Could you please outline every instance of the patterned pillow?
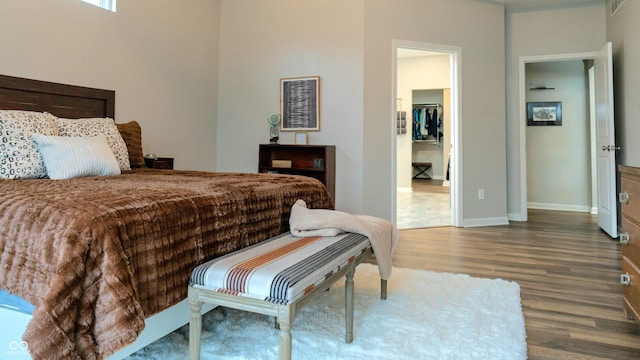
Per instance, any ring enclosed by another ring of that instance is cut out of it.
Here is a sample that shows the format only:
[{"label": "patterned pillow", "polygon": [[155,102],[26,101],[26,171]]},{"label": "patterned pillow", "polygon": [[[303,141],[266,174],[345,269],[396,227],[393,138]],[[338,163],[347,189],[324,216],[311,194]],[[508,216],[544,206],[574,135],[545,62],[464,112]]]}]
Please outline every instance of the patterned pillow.
[{"label": "patterned pillow", "polygon": [[0,179],[14,179],[45,178],[47,175],[46,169],[42,159],[34,143],[32,143],[32,136],[35,132],[47,135],[58,135],[58,130],[54,122],[55,116],[49,113],[13,110],[0,110]]},{"label": "patterned pillow", "polygon": [[105,136],[109,145],[118,161],[121,170],[130,170],[129,157],[127,147],[115,124],[114,120],[110,118],[96,118],[74,119],[56,118],[54,121],[58,128],[59,136],[83,137],[96,136],[101,134]]},{"label": "patterned pillow", "polygon": [[127,123],[115,123],[127,147],[130,165],[133,168],[145,167],[145,164],[142,147],[141,132],[141,126],[135,121],[131,121]]},{"label": "patterned pillow", "polygon": [[121,171],[118,163],[104,135],[100,135],[93,137],[48,136],[36,133],[31,137],[37,145],[46,167],[48,176],[53,180],[68,179],[77,177],[94,176],[111,176],[120,175]]}]

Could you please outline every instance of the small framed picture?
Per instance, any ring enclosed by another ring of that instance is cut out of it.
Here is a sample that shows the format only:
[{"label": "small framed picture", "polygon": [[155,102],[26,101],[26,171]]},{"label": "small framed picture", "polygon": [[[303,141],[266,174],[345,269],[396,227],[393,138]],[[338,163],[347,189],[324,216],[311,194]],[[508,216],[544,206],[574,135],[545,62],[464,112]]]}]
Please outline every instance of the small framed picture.
[{"label": "small framed picture", "polygon": [[307,132],[295,132],[295,144],[308,144],[308,136]]},{"label": "small framed picture", "polygon": [[529,102],[527,105],[527,126],[544,126],[546,125],[557,126],[562,126],[562,102]]}]

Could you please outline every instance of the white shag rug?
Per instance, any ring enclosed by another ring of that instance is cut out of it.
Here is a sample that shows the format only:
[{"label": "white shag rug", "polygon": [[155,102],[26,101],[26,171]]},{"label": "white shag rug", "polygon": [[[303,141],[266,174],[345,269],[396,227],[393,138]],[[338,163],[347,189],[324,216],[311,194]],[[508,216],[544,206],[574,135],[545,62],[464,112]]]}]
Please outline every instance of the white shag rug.
[{"label": "white shag rug", "polygon": [[[351,344],[344,344],[344,281],[339,281],[327,292],[316,298],[299,311],[292,326],[293,347],[292,359],[347,359],[351,360],[394,359],[497,359],[514,360],[527,358],[526,334],[520,299],[520,289],[518,283],[497,279],[474,278],[463,274],[437,273],[421,270],[394,268],[388,283],[388,300],[380,300],[380,283],[377,266],[368,264],[362,264],[357,267],[355,279],[354,340]],[[217,308],[203,317],[201,359],[278,359],[278,331],[274,327],[274,318],[266,316],[228,309]],[[188,324],[132,355],[127,359],[188,359]]]}]

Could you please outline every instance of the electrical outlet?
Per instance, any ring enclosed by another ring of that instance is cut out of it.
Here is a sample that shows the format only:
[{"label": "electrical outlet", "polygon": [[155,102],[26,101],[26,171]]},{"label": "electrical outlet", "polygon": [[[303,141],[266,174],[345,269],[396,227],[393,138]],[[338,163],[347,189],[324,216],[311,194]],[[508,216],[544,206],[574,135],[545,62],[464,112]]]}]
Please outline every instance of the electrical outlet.
[{"label": "electrical outlet", "polygon": [[480,200],[484,200],[485,195],[484,190],[485,189],[478,189],[478,199]]}]

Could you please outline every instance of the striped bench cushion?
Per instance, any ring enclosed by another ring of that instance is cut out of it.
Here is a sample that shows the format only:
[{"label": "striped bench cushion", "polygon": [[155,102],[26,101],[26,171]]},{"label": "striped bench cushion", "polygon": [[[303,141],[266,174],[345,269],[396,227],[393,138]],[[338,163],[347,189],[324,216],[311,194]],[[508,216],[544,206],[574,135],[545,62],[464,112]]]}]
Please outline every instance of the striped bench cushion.
[{"label": "striped bench cushion", "polygon": [[360,234],[346,233],[331,237],[295,237],[287,232],[255,245],[209,261],[200,265],[192,271],[190,286],[233,295],[245,296],[281,304],[288,304],[294,302],[334,273],[350,263],[359,255],[372,248],[368,238]]}]

